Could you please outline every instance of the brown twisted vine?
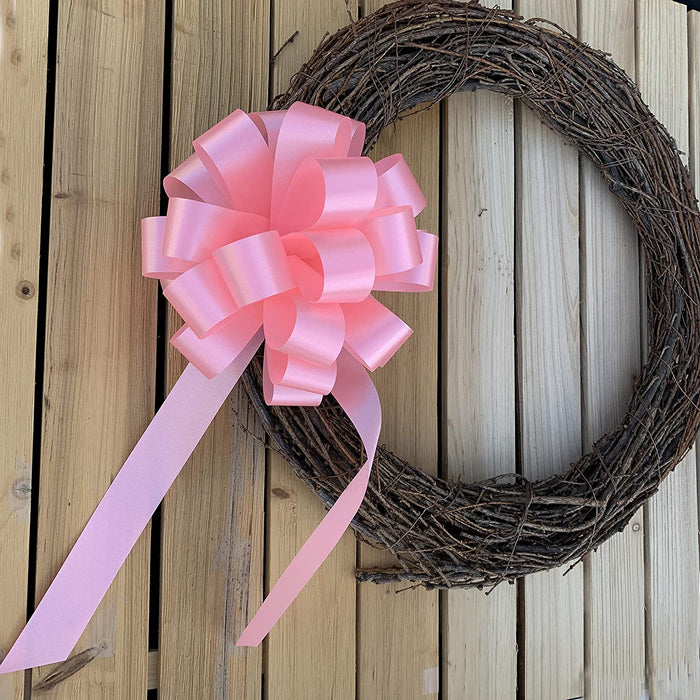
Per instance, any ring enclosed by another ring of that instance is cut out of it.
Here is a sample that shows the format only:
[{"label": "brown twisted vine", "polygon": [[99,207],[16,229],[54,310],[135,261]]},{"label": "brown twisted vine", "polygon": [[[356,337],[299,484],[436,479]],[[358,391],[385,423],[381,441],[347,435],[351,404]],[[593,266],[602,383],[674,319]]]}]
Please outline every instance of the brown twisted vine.
[{"label": "brown twisted vine", "polygon": [[[691,447],[700,425],[700,216],[687,169],[671,136],[650,112],[630,78],[605,55],[550,24],[520,18],[508,11],[448,0],[432,1],[400,0],[326,38],[272,106],[281,109],[298,100],[316,104],[366,122],[368,151],[384,128],[409,111],[427,107],[458,91],[487,88],[518,99],[592,160],[635,224],[645,255],[649,357],[636,384],[624,420],[565,473],[532,483],[516,473],[473,484],[452,483],[426,474],[385,449],[379,449],[368,494],[352,525],[362,539],[392,552],[398,561],[395,568],[358,572],[359,579],[380,582],[405,580],[433,587],[484,586],[578,560],[622,528]],[[246,375],[246,387],[274,443],[328,508],[336,499],[360,464],[360,442],[350,423],[331,399],[317,409],[266,406],[261,396],[259,361]]]}]

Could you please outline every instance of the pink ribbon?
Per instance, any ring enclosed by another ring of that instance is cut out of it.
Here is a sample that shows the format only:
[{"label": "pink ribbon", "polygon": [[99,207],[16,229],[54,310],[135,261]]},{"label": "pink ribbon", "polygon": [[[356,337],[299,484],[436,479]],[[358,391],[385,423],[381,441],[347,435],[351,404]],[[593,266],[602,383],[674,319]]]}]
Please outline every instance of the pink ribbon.
[{"label": "pink ribbon", "polygon": [[27,625],[0,665],[0,674],[66,660],[143,529],[264,339],[263,392],[269,405],[318,405],[326,394],[332,393],[357,429],[367,454],[366,462],[283,573],[236,644],[257,647],[332,550],[355,515],[364,498],[380,432],[381,412],[378,395],[366,371],[385,364],[408,337],[412,329],[371,295],[372,290],[425,291],[432,289],[437,251],[437,236],[416,229],[414,217],[425,207],[425,199],[401,154],[374,163],[361,155],[366,127],[357,121],[298,101],[285,111],[246,114],[238,109],[194,141],[195,153],[164,179],[169,199],[167,215],[142,221],[143,275],[160,279],[165,295],[186,322],[170,341],[190,362],[112,483]]}]

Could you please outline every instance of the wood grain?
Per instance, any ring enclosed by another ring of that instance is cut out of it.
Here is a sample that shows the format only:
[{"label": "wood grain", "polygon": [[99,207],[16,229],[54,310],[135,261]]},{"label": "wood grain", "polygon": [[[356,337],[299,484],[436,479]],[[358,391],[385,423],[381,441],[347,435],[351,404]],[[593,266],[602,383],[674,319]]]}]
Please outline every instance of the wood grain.
[{"label": "wood grain", "polygon": [[[379,585],[364,583],[358,586],[358,699],[367,700],[378,698],[436,698],[440,688],[439,637],[439,594],[435,592],[399,584]],[[439,275],[438,271],[433,293],[379,293],[375,296],[414,329],[414,333],[385,367],[376,371],[373,376],[383,406],[383,421],[380,441],[403,458],[431,473],[438,473],[438,422],[439,400],[437,388],[438,358],[438,301]],[[440,171],[440,108],[435,106],[430,111],[417,115],[386,129],[370,155],[375,160],[395,152],[403,153],[427,198],[427,206],[417,219],[418,227],[439,233]],[[396,562],[390,555],[362,543],[359,547],[359,565],[363,567],[391,566]],[[366,14],[379,8],[384,2],[372,0],[362,4]]]},{"label": "wood grain", "polygon": [[700,11],[690,11],[688,15],[689,76],[689,113],[690,135],[690,156],[689,161],[691,174],[693,177],[696,194],[700,193]]},{"label": "wood grain", "polygon": [[[241,387],[235,388],[164,501],[162,522],[160,668],[160,693],[162,698],[198,697],[243,699],[260,697],[262,681],[262,648],[238,648],[233,645],[262,600],[264,547],[264,497],[265,467],[264,438],[261,425]],[[171,119],[171,168],[192,154],[192,140],[235,109],[257,110],[266,108],[269,65],[269,0],[244,0],[235,4],[204,0],[174,2]],[[171,347],[168,357],[168,382],[171,387],[186,363]],[[169,337],[181,322],[171,308],[169,319]]]},{"label": "wood grain", "polygon": [[[689,95],[690,153],[689,164],[697,197],[700,192],[700,11],[691,11],[688,15],[689,76]],[[696,464],[696,477],[698,501],[698,507],[700,511],[700,477],[697,473],[697,462]]]},{"label": "wood grain", "polygon": [[[639,247],[634,227],[622,207],[609,191],[595,167],[587,159],[581,161],[580,199],[581,203],[581,276],[582,280],[581,319],[582,331],[583,449],[588,452],[598,438],[617,426],[624,416],[634,380],[641,366],[641,317]],[[605,700],[611,697],[638,700],[645,685],[643,512],[639,510],[623,533],[616,535],[585,560],[584,568],[586,681],[585,698]],[[612,54],[611,58],[633,78],[635,73],[634,0],[623,0],[613,4],[598,0],[579,3],[579,37],[587,43]]]},{"label": "wood grain", "polygon": [[[700,661],[697,654],[700,646],[698,548],[698,522],[696,488],[696,458],[694,449],[676,468],[645,507],[646,603],[647,682],[652,699],[700,697]],[[687,35],[687,9],[680,5],[660,0],[637,0],[637,75],[640,91],[654,113],[675,138],[681,151],[687,154],[689,145],[688,104],[688,44],[684,39]]]},{"label": "wood grain", "polygon": [[[158,0],[140,4],[73,2],[59,5],[51,218],[47,289],[47,317],[37,559],[37,601],[41,598],[97,504],[148,423],[154,408],[156,329],[156,288],[141,277],[139,218],[157,211],[161,135],[164,3]],[[147,642],[150,538],[148,528],[135,546],[75,649],[76,653],[100,651],[94,659],[43,695],[50,698],[144,697],[147,685]],[[55,664],[34,673],[34,685],[59,670]]]},{"label": "wood grain", "polygon": [[[265,691],[268,698],[352,698],[355,694],[355,539],[348,531],[319,570],[280,620],[267,638],[267,660],[265,670]],[[270,451],[268,464],[269,476],[267,488],[267,584],[269,590],[326,513],[320,502],[292,472],[290,466],[276,453]],[[277,52],[295,32],[299,32],[293,41],[282,49],[273,66],[273,89],[276,94],[286,89],[291,75],[299,69],[325,34],[349,22],[347,10],[357,18],[357,3],[329,2],[325,0],[275,0],[272,33],[273,52]]]},{"label": "wood grain", "polygon": [[[358,697],[362,700],[380,697],[427,698],[436,697],[439,690],[439,597],[437,592],[419,588],[411,589],[405,584],[381,584],[363,583],[358,585]],[[383,406],[383,422],[380,441],[401,457],[431,473],[437,473],[437,422],[439,407],[437,388],[438,351],[437,341],[439,272],[433,293],[377,293],[376,297],[414,329],[414,333],[387,365],[372,374]],[[375,160],[395,152],[403,153],[428,200],[428,205],[418,218],[418,226],[433,232],[439,231],[439,165],[440,133],[439,110],[434,108],[397,125],[396,131],[387,128],[371,155]],[[359,566],[364,567],[393,566],[395,560],[385,552],[360,544],[359,549]]]},{"label": "wood grain", "polygon": [[[36,342],[38,298],[45,291],[39,288],[39,262],[41,238],[42,183],[49,1],[43,0],[18,6],[9,0],[0,1],[0,80],[4,98],[0,104],[0,290],[3,299],[0,305],[0,384],[3,388],[3,400],[0,405],[0,529],[0,588],[3,592],[3,603],[0,607],[0,654],[8,650],[24,624],[27,599],[29,533],[32,479]],[[0,696],[9,699],[23,697],[24,673],[18,673],[0,676]]]},{"label": "wood grain", "polygon": [[[513,102],[497,94],[482,91],[452,96],[447,100],[443,158],[443,333],[442,384],[445,393],[442,437],[448,479],[467,483],[514,471],[516,462],[515,435],[515,357],[514,314],[515,310],[514,151]],[[448,700],[470,697],[474,700],[517,697],[516,587],[502,584],[488,594],[474,590],[457,590],[445,592],[442,612],[444,686]]]},{"label": "wood grain", "polygon": [[148,653],[148,681],[147,690],[157,690],[159,685],[159,673],[160,659],[158,650],[150,650]]},{"label": "wood grain", "polygon": [[[516,176],[517,196],[516,300],[522,474],[531,479],[541,478],[564,470],[581,455],[581,432],[578,219],[578,153],[541,123],[533,113],[523,109],[516,137],[518,168]],[[564,568],[529,576],[524,581],[524,697],[557,700],[583,696],[583,567],[579,566],[563,577]],[[575,0],[521,0],[516,7],[522,15],[548,18],[574,34],[577,29]]]}]

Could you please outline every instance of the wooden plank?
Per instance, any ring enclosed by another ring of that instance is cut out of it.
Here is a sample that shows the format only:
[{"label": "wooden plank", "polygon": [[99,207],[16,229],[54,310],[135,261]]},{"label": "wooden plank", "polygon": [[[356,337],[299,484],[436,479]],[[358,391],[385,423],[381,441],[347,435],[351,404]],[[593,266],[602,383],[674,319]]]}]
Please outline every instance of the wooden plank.
[{"label": "wooden plank", "polygon": [[[352,698],[355,694],[355,541],[352,532],[348,532],[269,635],[266,642],[265,693],[269,698]],[[326,513],[320,502],[292,472],[290,466],[276,452],[270,452],[268,461],[267,510],[267,587],[271,587]],[[322,0],[275,0],[272,32],[274,53],[298,30],[298,36],[280,52],[273,69],[274,93],[285,91],[292,74],[299,69],[325,34],[347,23],[348,19],[345,3]],[[356,18],[357,7],[354,1],[346,7]]]},{"label": "wooden plank", "polygon": [[[700,53],[700,11],[691,11],[688,15],[689,78],[689,96],[690,154],[689,163],[696,193],[696,197],[700,197]],[[700,475],[697,480],[698,494],[698,507],[700,511]]]},{"label": "wooden plank", "polygon": [[147,690],[157,690],[159,683],[159,669],[160,659],[158,650],[150,650],[148,653],[148,679]]},{"label": "wooden plank", "polygon": [[[576,150],[540,123],[534,114],[523,109],[515,143],[518,150],[517,195],[516,304],[522,473],[529,478],[538,479],[563,470],[581,454],[578,216],[578,158]],[[579,566],[563,577],[565,567],[527,577],[524,581],[524,697],[556,700],[583,696],[583,567]],[[572,33],[576,33],[576,0],[523,0],[516,6],[522,15],[548,18]]]},{"label": "wooden plank", "polygon": [[[154,285],[141,277],[139,218],[157,211],[160,168],[164,10],[163,1],[128,5],[77,0],[59,5],[52,197],[47,289],[47,324],[37,558],[37,602],[42,596],[99,501],[151,418],[154,406],[156,325],[156,294]],[[75,649],[100,648],[97,658],[45,694],[50,698],[144,697],[147,685],[147,644],[150,536],[148,528],[136,545]],[[35,672],[34,681],[57,669],[55,665]]]},{"label": "wooden plank", "polygon": [[[405,584],[381,584],[364,583],[358,586],[358,699],[367,700],[378,698],[437,698],[440,684],[439,643],[439,593],[420,588],[411,589]],[[435,475],[438,467],[438,395],[437,390],[438,354],[438,274],[433,293],[379,293],[375,296],[413,328],[415,332],[391,361],[373,375],[383,405],[383,422],[380,441],[406,460]],[[375,160],[395,152],[402,152],[426,195],[428,205],[418,218],[418,226],[438,234],[439,227],[440,153],[440,115],[439,106],[386,129],[370,156]],[[394,566],[395,561],[391,555],[364,544],[359,544],[359,566],[364,567]],[[370,0],[362,4],[365,15],[386,4],[383,0]]]},{"label": "wooden plank", "polygon": [[[447,228],[443,235],[443,347],[442,370],[446,412],[442,437],[448,479],[469,482],[515,471],[515,357],[514,314],[515,310],[514,151],[513,102],[498,94],[482,91],[450,97],[445,107],[447,115],[443,157],[443,220]],[[442,610],[444,686],[447,698],[515,698],[517,681],[516,587],[502,584],[487,595],[477,590],[455,590],[444,593]]]},{"label": "wooden plank", "polygon": [[690,135],[690,170],[693,177],[696,195],[700,198],[700,11],[689,11],[688,16],[689,75],[689,113]]},{"label": "wooden plank", "polygon": [[[500,95],[481,92],[450,97],[447,104],[446,165],[446,236],[447,264],[443,267],[445,335],[442,373],[446,394],[446,429],[443,434],[449,479],[471,482],[515,470],[514,235],[513,106]],[[515,698],[517,675],[516,619],[516,587],[502,584],[488,595],[474,590],[447,591],[442,616],[446,647],[443,652],[447,698]]]},{"label": "wooden plank", "polygon": [[[646,531],[645,536],[646,573],[647,682],[652,699],[700,697],[699,623],[698,590],[700,586],[697,537],[698,527],[696,488],[696,458],[694,450],[678,466],[645,508]],[[637,0],[637,78],[642,95],[652,110],[675,138],[681,151],[687,153],[689,144],[688,105],[688,70],[687,9],[667,0]]]},{"label": "wooden plank", "polygon": [[[242,388],[235,388],[164,501],[162,527],[160,670],[160,694],[161,698],[202,697],[243,699],[260,697],[262,680],[262,648],[238,648],[234,646],[248,619],[262,602],[263,578],[265,457],[263,429]],[[264,110],[267,101],[269,62],[269,0],[244,0],[235,4],[204,0],[189,2],[179,0],[174,3],[171,121],[171,164],[173,168],[192,153],[191,140],[235,109]],[[186,362],[171,348],[168,357],[168,382],[171,387]],[[169,321],[169,336],[182,323],[171,309]]]},{"label": "wooden plank", "polygon": [[264,519],[264,437],[260,423],[242,387],[235,387],[229,402],[221,410],[200,444],[177,484],[171,490],[163,507],[162,583],[160,649],[160,694],[165,698],[195,697],[202,693],[206,698],[259,698],[261,692],[262,648],[236,648],[234,644],[250,616],[262,602]]},{"label": "wooden plank", "polygon": [[[0,46],[0,82],[6,97],[0,106],[0,271],[2,302],[0,306],[0,380],[4,399],[0,408],[0,547],[0,588],[3,592],[3,602],[0,608],[0,654],[8,650],[24,625],[27,597],[29,532],[32,476],[35,373],[35,352],[39,287],[39,261],[41,232],[42,182],[49,0],[17,5],[9,0],[1,0],[0,7],[2,42]],[[0,676],[0,697],[21,699],[24,689],[24,673],[17,673]]]},{"label": "wooden plank", "polygon": [[[641,308],[638,240],[631,221],[604,183],[599,173],[588,159],[581,159],[581,210],[582,342],[583,434],[584,450],[590,450],[595,440],[618,425],[622,418],[641,364],[640,330]],[[586,698],[605,700],[612,697],[636,700],[642,695],[645,683],[643,514],[641,508],[623,533],[617,534],[586,559],[584,567],[586,670]],[[633,78],[635,71],[634,0],[623,0],[613,4],[600,0],[579,0],[579,35],[586,43],[612,54],[612,58]]]},{"label": "wooden plank", "polygon": [[[439,593],[421,588],[410,589],[407,584],[383,584],[363,583],[358,586],[358,696],[361,700],[382,697],[437,697],[439,690]],[[380,441],[404,459],[434,475],[437,471],[437,370],[438,276],[435,290],[428,294],[377,293],[377,298],[413,328],[414,334],[385,367],[373,373],[383,407],[383,423]],[[399,123],[395,131],[388,128],[371,155],[375,160],[395,152],[403,153],[427,197],[428,205],[418,218],[418,227],[436,232],[439,226],[439,107]],[[385,552],[361,543],[359,547],[359,563],[361,567],[394,566],[395,560]]]}]

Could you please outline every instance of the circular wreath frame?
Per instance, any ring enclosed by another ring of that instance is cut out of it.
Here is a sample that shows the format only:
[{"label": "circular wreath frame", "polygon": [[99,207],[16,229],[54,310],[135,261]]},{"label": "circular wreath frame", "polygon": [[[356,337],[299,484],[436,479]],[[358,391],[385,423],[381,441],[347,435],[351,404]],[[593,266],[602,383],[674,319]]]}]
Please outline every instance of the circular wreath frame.
[{"label": "circular wreath frame", "polygon": [[[469,484],[435,478],[381,447],[378,452],[368,493],[352,524],[361,539],[392,552],[398,563],[393,568],[358,571],[358,579],[378,582],[409,581],[431,587],[481,587],[578,560],[624,527],[690,448],[700,425],[700,215],[688,171],[673,139],[645,105],[635,84],[610,58],[545,20],[524,20],[510,11],[448,0],[399,0],[327,37],[271,107],[285,108],[297,99],[340,112],[367,124],[367,152],[385,128],[410,111],[425,109],[455,92],[485,88],[518,98],[594,163],[633,221],[644,249],[648,324],[648,359],[636,383],[624,420],[565,473],[533,482],[516,473]],[[262,397],[259,358],[245,377],[246,388],[273,442],[327,507],[331,506],[356,472],[361,454],[360,441],[348,419],[331,398],[317,408],[267,407]]]}]

